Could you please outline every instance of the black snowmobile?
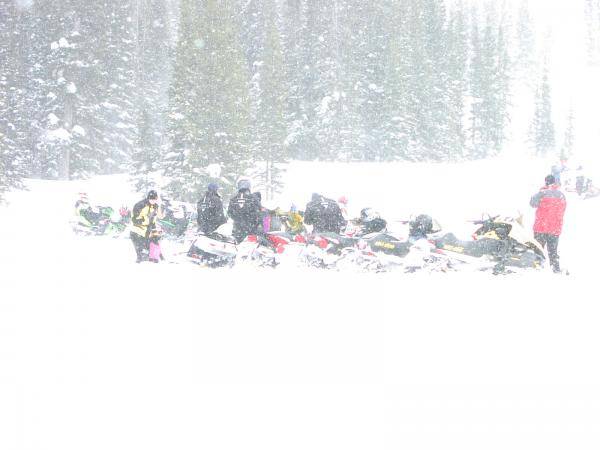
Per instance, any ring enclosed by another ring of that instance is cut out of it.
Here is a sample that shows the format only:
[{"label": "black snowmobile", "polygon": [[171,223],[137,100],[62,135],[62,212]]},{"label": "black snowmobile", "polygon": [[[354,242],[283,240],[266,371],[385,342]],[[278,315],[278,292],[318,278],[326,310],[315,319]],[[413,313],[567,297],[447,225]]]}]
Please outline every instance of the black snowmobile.
[{"label": "black snowmobile", "polygon": [[[400,239],[387,231],[385,226],[377,232],[372,232],[367,234],[357,233],[360,237],[356,246],[361,252],[361,257],[357,258],[357,262],[369,270],[382,271],[401,266],[405,271],[411,272],[422,268],[432,262],[431,253],[433,246],[429,239],[430,235],[439,232],[439,227],[430,216],[422,214],[411,220],[401,222],[409,225],[408,239]],[[366,230],[373,231],[373,225]]]},{"label": "black snowmobile", "polygon": [[193,241],[187,253],[189,260],[197,264],[207,267],[219,267],[232,266],[235,262],[237,254],[237,247],[233,237],[221,234],[215,231],[215,232],[205,234],[199,233]]},{"label": "black snowmobile", "polygon": [[172,202],[167,199],[163,199],[164,218],[157,220],[163,231],[166,237],[174,238],[178,239],[183,237],[187,230],[191,220],[191,211],[194,210],[190,206],[180,202]]},{"label": "black snowmobile", "polygon": [[521,269],[537,269],[543,266],[545,259],[543,250],[535,240],[526,233],[519,221],[511,218],[499,219],[499,216],[491,217],[487,219],[472,222],[479,226],[473,234],[473,240],[460,240],[452,233],[446,234],[434,240],[436,254],[447,257],[451,268],[455,268],[463,264],[468,264],[479,270],[490,270],[496,274],[511,272]]},{"label": "black snowmobile", "polygon": [[351,220],[347,229],[347,235],[340,235],[333,233],[322,233],[311,236],[308,242],[306,255],[309,264],[320,267],[330,267],[343,268],[356,267],[370,271],[377,271],[386,270],[392,266],[402,265],[402,259],[408,255],[412,246],[411,242],[399,239],[387,231],[387,222],[376,212],[371,208],[362,208],[359,218]]}]

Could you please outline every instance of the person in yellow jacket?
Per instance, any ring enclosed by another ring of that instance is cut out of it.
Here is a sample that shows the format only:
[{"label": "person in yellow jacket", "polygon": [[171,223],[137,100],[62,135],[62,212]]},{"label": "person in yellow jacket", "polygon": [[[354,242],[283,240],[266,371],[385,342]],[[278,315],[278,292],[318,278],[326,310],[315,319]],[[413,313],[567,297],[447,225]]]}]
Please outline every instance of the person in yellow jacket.
[{"label": "person in yellow jacket", "polygon": [[296,206],[292,204],[290,211],[285,213],[281,214],[281,218],[287,232],[295,234],[299,234],[305,231],[303,217],[299,211],[298,213]]},{"label": "person in yellow jacket", "polygon": [[162,218],[163,214],[158,202],[158,193],[154,190],[150,190],[144,199],[135,204],[132,213],[132,225],[130,235],[137,257],[136,262],[139,263],[144,260],[144,252],[148,253],[151,234],[156,227],[156,218]]}]

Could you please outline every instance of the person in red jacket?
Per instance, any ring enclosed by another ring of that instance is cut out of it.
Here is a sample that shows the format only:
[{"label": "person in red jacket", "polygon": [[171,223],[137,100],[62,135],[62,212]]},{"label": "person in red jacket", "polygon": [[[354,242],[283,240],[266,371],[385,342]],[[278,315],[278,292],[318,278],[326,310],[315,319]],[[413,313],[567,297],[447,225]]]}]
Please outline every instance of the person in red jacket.
[{"label": "person in red jacket", "polygon": [[553,175],[548,175],[545,179],[545,186],[531,198],[530,205],[536,209],[535,221],[533,228],[535,238],[543,248],[547,247],[551,266],[554,272],[559,273],[560,269],[558,251],[558,245],[559,237],[562,231],[564,213],[566,208],[566,200],[564,195],[559,189],[559,185]]}]

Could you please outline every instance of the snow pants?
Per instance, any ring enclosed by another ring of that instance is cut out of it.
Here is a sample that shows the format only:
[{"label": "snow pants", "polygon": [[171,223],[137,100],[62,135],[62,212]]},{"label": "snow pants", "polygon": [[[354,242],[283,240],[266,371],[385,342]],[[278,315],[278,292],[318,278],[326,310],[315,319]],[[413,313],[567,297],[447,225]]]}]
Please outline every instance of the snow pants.
[{"label": "snow pants", "polygon": [[144,252],[148,253],[149,249],[149,240],[145,238],[134,232],[130,232],[130,238],[132,241],[136,254],[137,258],[136,262],[141,262],[144,257]]},{"label": "snow pants", "polygon": [[535,238],[543,248],[547,248],[550,264],[554,272],[560,272],[559,258],[558,251],[557,252],[558,246],[559,236],[545,233],[534,233]]}]

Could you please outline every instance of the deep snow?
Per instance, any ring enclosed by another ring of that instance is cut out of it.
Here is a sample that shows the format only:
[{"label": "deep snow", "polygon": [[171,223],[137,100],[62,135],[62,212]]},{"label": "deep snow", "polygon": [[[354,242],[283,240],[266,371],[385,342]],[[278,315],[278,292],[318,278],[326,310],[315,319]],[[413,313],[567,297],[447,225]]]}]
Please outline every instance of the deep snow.
[{"label": "deep snow", "polygon": [[[125,178],[112,176],[81,182],[29,182],[30,190],[11,193],[8,206],[0,207],[1,271],[0,316],[0,449],[326,449],[459,448],[463,449],[550,448],[597,449],[600,444],[600,361],[596,355],[600,336],[596,288],[598,279],[596,234],[600,212],[598,199],[582,200],[570,196],[560,250],[563,265],[572,271],[569,277],[543,272],[501,277],[478,273],[424,274],[369,274],[290,268],[255,270],[244,268],[209,270],[186,264],[136,264],[129,240],[74,236],[68,225],[77,192],[86,191],[93,203],[131,206],[138,196],[131,193]],[[500,159],[467,164],[292,164],[286,177],[286,188],[277,202],[285,208],[292,200],[302,208],[313,192],[349,196],[352,215],[366,205],[379,209],[386,218],[402,219],[420,212],[430,212],[447,230],[468,234],[471,226],[464,221],[488,213],[522,211],[529,227],[533,213],[527,203],[548,170],[546,162]]]}]

